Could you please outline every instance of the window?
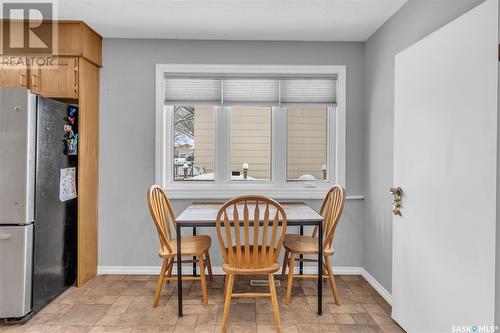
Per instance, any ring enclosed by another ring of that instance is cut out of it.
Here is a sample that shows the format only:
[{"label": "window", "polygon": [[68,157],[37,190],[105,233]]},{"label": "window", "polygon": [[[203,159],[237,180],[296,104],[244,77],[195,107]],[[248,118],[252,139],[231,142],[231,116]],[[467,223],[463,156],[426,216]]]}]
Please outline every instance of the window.
[{"label": "window", "polygon": [[202,198],[224,199],[241,194],[262,194],[277,198],[322,198],[325,189],[336,183],[344,185],[345,171],[345,66],[228,66],[186,65],[157,65],[157,74],[157,182],[167,188],[172,198]]}]

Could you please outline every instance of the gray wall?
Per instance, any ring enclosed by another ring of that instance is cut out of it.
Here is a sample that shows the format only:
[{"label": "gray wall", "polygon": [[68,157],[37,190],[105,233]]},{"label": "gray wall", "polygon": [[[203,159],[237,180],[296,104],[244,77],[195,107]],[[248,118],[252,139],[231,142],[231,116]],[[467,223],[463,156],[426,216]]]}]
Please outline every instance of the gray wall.
[{"label": "gray wall", "polygon": [[394,109],[394,56],[401,51],[477,5],[483,1],[409,1],[368,40],[365,45],[365,81],[366,125],[364,149],[366,153],[365,160],[365,205],[366,221],[363,245],[364,245],[363,266],[385,289],[391,292],[392,280],[392,220],[391,209],[392,199],[388,192],[393,180],[393,131]]},{"label": "gray wall", "polygon": [[[146,191],[155,182],[155,63],[226,64],[283,64],[318,65],[347,65],[347,185],[348,195],[363,195],[364,117],[363,105],[364,59],[364,43],[280,42],[195,41],[113,39],[105,39],[103,47],[103,67],[101,71],[100,177],[99,206],[99,266],[151,266],[160,264],[157,256],[158,240],[146,206]],[[364,201],[349,201],[335,238],[336,257],[334,262],[338,266],[362,266],[364,216]],[[174,209],[177,215],[190,203],[186,200],[174,200]],[[217,240],[213,236],[214,266],[219,265]],[[319,209],[319,201],[312,201],[312,205]]]}]

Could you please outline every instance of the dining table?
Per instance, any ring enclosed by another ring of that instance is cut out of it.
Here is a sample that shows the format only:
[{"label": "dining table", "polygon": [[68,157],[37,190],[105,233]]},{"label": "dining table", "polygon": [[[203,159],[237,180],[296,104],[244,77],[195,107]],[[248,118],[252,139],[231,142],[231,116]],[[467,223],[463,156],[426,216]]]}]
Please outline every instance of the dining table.
[{"label": "dining table", "polygon": [[[181,230],[184,228],[192,228],[193,235],[196,235],[198,227],[216,227],[216,221],[218,212],[223,203],[219,202],[193,202],[175,219],[176,223],[177,253],[177,278],[178,316],[183,317],[182,267],[181,241],[182,243]],[[317,281],[317,314],[321,316],[322,312],[322,255],[323,251],[322,247],[323,241],[323,217],[306,203],[300,202],[281,203],[286,215],[287,226],[300,226],[300,235],[303,235],[305,226],[317,226],[318,230]],[[299,274],[303,275],[303,260],[299,260]],[[196,264],[194,261],[193,266],[193,275],[196,276]]]}]

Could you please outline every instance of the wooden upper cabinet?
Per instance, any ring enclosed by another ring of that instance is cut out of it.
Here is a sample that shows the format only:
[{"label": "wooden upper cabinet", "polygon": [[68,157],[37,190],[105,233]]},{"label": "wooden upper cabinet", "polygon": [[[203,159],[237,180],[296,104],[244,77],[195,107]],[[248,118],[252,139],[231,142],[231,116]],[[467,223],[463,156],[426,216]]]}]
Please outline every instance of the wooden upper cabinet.
[{"label": "wooden upper cabinet", "polygon": [[24,88],[28,88],[28,69],[24,66],[20,66],[16,67],[5,65],[0,64],[0,86],[3,87]]},{"label": "wooden upper cabinet", "polygon": [[102,67],[102,37],[99,35],[83,22],[79,21],[58,21],[58,49],[57,54],[60,56],[80,56],[86,59],[90,62],[99,67]]},{"label": "wooden upper cabinet", "polygon": [[[77,21],[61,20],[56,22],[56,25],[53,31],[57,31],[57,37],[54,41],[54,46],[55,48],[52,53],[57,56],[70,56],[83,57],[96,66],[101,67],[102,65],[102,37],[98,34],[82,21]],[[2,54],[3,47],[3,40],[1,37],[3,33],[2,19],[0,19],[0,54]],[[41,28],[45,25],[52,24],[52,21],[41,23]],[[5,54],[8,56],[16,55],[21,56],[29,54]]]},{"label": "wooden upper cabinet", "polygon": [[[20,87],[29,88],[35,93],[51,98],[78,99],[79,95],[78,63],[81,57],[97,67],[102,67],[102,37],[81,21],[57,21],[53,31],[57,31],[57,38],[54,42],[53,55],[39,55],[53,60],[49,63],[44,60],[43,65],[36,59],[38,55],[21,54],[6,54],[5,59],[12,59],[19,62],[23,61],[24,68],[14,66],[10,64],[0,65],[0,87]],[[3,31],[0,23],[0,36]],[[45,22],[41,24],[52,24],[52,22]],[[3,41],[0,37],[0,46]],[[0,47],[0,54],[3,49]]]},{"label": "wooden upper cabinet", "polygon": [[35,67],[31,67],[29,73],[30,75],[29,88],[34,92],[47,97],[58,98],[63,98],[78,99],[78,57],[58,57],[55,63],[51,66]]}]

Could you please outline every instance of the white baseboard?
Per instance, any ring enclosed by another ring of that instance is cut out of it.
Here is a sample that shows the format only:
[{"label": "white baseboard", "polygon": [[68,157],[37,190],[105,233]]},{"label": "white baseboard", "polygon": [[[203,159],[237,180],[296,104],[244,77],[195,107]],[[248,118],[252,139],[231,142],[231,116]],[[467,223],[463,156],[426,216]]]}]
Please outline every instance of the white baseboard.
[{"label": "white baseboard", "polygon": [[[363,268],[361,267],[334,267],[332,266],[333,273],[336,275],[362,275]],[[317,274],[317,268],[314,266],[304,266],[303,270],[304,274]],[[298,273],[298,265],[296,268],[296,272]]]},{"label": "white baseboard", "polygon": [[[97,273],[99,276],[104,274],[109,275],[155,275],[160,274],[161,266],[98,266]],[[334,274],[343,275],[363,275],[364,269],[361,267],[332,267]],[[310,266],[304,266],[304,274],[316,274],[317,270],[316,267]],[[224,273],[221,266],[212,266],[213,275],[223,275]],[[188,274],[192,273],[192,267],[188,265],[183,265],[183,274]],[[173,274],[177,274],[175,265],[173,269]],[[298,265],[296,268],[298,274]]]},{"label": "white baseboard", "polygon": [[[98,266],[97,271],[97,275],[159,275],[161,268],[161,266]],[[188,273],[186,266],[182,271]]]},{"label": "white baseboard", "polygon": [[361,268],[362,270],[361,274],[366,281],[385,299],[388,304],[392,305],[392,295],[369,273],[363,268]]},{"label": "white baseboard", "polygon": [[[112,275],[156,275],[160,273],[161,266],[98,266],[97,273],[99,275],[107,274]],[[343,275],[362,275],[368,283],[390,304],[392,304],[392,297],[390,293],[371,275],[362,267],[332,267],[334,274]],[[304,266],[304,274],[316,274],[318,268],[311,266]],[[221,266],[212,266],[213,274],[218,275],[224,274]],[[192,270],[191,266],[183,265],[183,274],[191,274]],[[174,267],[173,274],[176,274],[176,267]],[[298,265],[296,268],[298,274]]]}]

